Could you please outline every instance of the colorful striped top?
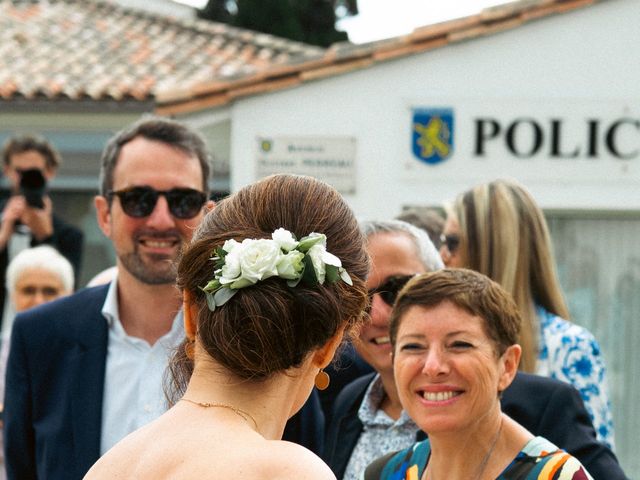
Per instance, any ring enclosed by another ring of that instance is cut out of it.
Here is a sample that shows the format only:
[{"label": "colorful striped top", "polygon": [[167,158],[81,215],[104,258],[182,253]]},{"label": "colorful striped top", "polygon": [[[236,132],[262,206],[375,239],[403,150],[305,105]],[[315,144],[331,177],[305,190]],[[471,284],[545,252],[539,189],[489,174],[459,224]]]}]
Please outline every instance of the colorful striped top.
[{"label": "colorful striped top", "polygon": [[[542,437],[536,437],[529,441],[502,473],[495,480],[594,480],[579,461],[547,440]],[[363,478],[370,480],[420,480],[424,472],[430,453],[430,445],[428,439],[409,448],[396,453],[385,462],[379,477],[371,474],[378,469],[374,468],[375,462],[367,468]]]}]

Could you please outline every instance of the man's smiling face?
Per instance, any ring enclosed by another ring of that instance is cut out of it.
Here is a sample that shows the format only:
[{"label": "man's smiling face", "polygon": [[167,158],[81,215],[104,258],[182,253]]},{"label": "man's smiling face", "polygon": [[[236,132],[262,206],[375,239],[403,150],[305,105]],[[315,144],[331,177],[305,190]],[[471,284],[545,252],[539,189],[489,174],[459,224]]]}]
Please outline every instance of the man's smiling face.
[{"label": "man's smiling face", "polygon": [[[410,275],[427,272],[420,260],[415,245],[408,234],[400,232],[389,233],[381,232],[369,236],[367,242],[367,249],[371,259],[372,268],[367,281],[367,287],[370,291],[385,283],[391,277]],[[363,326],[354,344],[360,356],[378,372],[382,374],[393,375],[393,371],[391,355],[391,345],[389,341],[389,320],[392,307],[385,302],[379,294],[374,294],[371,303],[370,321]]]},{"label": "man's smiling face", "polygon": [[[114,198],[110,207],[104,197],[100,197],[97,206],[99,223],[104,233],[112,240],[120,265],[140,282],[148,284],[169,284],[175,282],[175,269],[174,262],[181,250],[183,244],[191,239],[192,233],[205,213],[203,208],[194,218],[186,219],[176,218],[171,214],[165,196],[160,196],[151,213],[147,217],[135,218],[124,213],[119,198]],[[121,190],[134,187],[149,187],[161,191],[166,191],[176,188],[187,188],[201,191],[203,182],[201,168],[197,158],[163,142],[138,137],[123,146],[113,177],[113,190]]]}]

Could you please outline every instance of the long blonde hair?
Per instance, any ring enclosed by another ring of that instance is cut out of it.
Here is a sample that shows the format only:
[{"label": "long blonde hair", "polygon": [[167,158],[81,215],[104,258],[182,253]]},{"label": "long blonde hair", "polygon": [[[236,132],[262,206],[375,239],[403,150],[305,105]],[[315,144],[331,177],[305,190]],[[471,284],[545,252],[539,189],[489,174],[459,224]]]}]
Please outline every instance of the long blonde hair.
[{"label": "long blonde hair", "polygon": [[497,180],[474,187],[457,197],[452,210],[460,225],[461,234],[460,255],[466,266],[486,275],[498,283],[513,296],[523,319],[519,341],[523,350],[520,369],[527,372],[535,372],[538,350],[538,334],[539,324],[535,310],[535,305],[540,305],[548,311],[566,319],[570,317],[558,280],[549,232],[544,215],[528,191],[516,182],[504,180]]}]

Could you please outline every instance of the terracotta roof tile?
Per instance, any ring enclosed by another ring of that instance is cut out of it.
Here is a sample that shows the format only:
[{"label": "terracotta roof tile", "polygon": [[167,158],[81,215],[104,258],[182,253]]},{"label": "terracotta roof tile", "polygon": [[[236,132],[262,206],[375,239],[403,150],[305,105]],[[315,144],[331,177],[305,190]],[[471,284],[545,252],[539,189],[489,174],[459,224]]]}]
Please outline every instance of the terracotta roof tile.
[{"label": "terracotta roof tile", "polygon": [[608,0],[518,0],[486,9],[474,15],[416,29],[411,34],[361,45],[339,43],[326,50],[264,34],[199,20],[177,20],[123,8],[104,0],[51,0],[40,3],[23,0],[0,0],[0,99],[75,99],[155,101],[159,114],[175,114],[223,105],[238,98],[294,86],[307,82],[368,67],[378,63],[518,27],[524,23]]},{"label": "terracotta roof tile", "polygon": [[183,113],[221,105],[243,96],[261,93],[355,70],[369,67],[377,63],[484,36],[515,28],[530,21],[609,0],[517,0],[483,10],[478,14],[416,29],[410,35],[358,45],[340,43],[332,46],[321,56],[306,60],[291,59],[256,73],[248,73],[244,76],[227,82],[216,81],[199,85],[194,89],[181,89],[179,96],[166,91],[159,97],[156,111],[161,114]]},{"label": "terracotta roof tile", "polygon": [[323,55],[323,49],[263,34],[200,20],[181,21],[124,8],[104,0],[59,0],[40,3],[22,0],[0,0],[0,98],[7,101],[16,98],[58,98],[81,99],[86,98],[119,100],[129,98],[145,101],[153,100],[160,92],[175,90],[187,92],[196,85],[254,74],[271,66],[293,60],[297,62]]}]

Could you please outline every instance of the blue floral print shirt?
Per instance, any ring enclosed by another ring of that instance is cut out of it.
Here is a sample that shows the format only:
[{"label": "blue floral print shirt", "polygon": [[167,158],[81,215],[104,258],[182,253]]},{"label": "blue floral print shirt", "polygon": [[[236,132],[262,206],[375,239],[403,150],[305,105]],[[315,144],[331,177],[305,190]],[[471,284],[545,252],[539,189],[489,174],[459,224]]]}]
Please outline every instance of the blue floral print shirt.
[{"label": "blue floral print shirt", "polygon": [[613,450],[614,444],[614,431],[604,362],[599,345],[593,335],[585,328],[565,320],[537,306],[536,311],[540,324],[540,348],[536,371],[538,375],[546,376],[572,384],[580,393],[594,425],[599,440],[605,443]]}]

